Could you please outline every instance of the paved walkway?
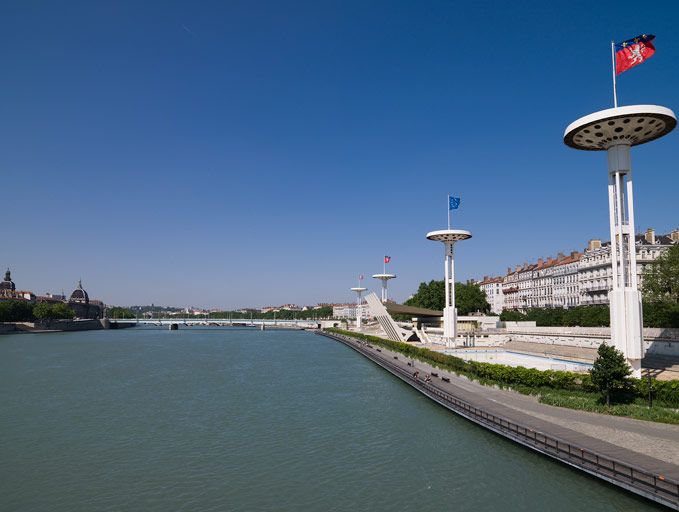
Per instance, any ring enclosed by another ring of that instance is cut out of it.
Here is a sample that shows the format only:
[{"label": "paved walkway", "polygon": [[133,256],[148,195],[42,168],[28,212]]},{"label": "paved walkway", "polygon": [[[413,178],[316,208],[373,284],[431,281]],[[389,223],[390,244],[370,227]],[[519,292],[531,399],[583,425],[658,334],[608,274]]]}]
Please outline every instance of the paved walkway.
[{"label": "paved walkway", "polygon": [[[435,386],[495,415],[504,417],[516,423],[561,439],[573,445],[582,447],[660,475],[679,481],[679,426],[651,422],[555,407],[539,403],[536,398],[479,384],[449,372],[443,371],[421,362],[407,359],[401,354],[382,348],[378,351],[364,346],[363,350],[367,350],[377,357],[382,357],[411,373],[418,370],[422,379],[425,373],[437,372],[440,378],[432,380]],[[444,375],[450,379],[450,383],[440,380]],[[409,361],[415,366],[407,366]]]}]

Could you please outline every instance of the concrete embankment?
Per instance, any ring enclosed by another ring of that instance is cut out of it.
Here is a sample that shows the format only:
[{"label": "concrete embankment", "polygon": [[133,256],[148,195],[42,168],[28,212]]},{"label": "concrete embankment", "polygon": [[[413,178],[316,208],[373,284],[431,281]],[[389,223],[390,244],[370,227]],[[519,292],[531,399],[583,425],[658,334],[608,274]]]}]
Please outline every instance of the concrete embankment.
[{"label": "concrete embankment", "polygon": [[107,319],[85,319],[81,320],[45,320],[33,322],[26,322],[4,323],[0,324],[0,334],[34,333],[51,332],[64,332],[83,331],[107,329],[119,329],[132,327],[136,326],[134,322],[111,322]]},{"label": "concrete embankment", "polygon": [[[482,386],[384,348],[376,347],[351,337],[323,332],[318,332],[352,348],[441,405],[465,418],[524,446],[574,467],[615,485],[673,509],[679,510],[679,428],[673,425],[665,425],[553,407],[533,402],[530,397]],[[425,381],[425,374],[431,374],[431,382]],[[674,452],[677,457],[669,455]]]}]

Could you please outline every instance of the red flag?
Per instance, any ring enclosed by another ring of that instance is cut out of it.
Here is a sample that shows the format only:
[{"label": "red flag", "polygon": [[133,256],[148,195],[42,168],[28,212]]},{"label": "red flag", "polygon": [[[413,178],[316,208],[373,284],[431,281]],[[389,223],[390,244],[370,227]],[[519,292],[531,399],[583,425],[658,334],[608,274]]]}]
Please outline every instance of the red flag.
[{"label": "red flag", "polygon": [[385,254],[384,259],[384,263],[386,264],[390,262],[391,258],[390,256],[386,256]]},{"label": "red flag", "polygon": [[619,43],[615,44],[616,75],[620,74],[629,69],[637,65],[642,63],[649,58],[655,53],[655,48],[652,42],[656,36],[643,34],[632,39]]}]

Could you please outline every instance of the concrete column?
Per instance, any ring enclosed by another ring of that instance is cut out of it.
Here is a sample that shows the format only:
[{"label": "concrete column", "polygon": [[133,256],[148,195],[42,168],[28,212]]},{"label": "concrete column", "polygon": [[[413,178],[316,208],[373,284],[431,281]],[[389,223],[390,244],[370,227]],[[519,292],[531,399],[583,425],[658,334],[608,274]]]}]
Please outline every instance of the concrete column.
[{"label": "concrete column", "polygon": [[629,144],[618,144],[608,148],[609,196],[609,213],[611,240],[611,255],[613,287],[609,294],[611,317],[611,338],[615,347],[623,352],[633,370],[633,376],[641,377],[641,360],[644,354],[641,297],[637,281],[632,176]]}]

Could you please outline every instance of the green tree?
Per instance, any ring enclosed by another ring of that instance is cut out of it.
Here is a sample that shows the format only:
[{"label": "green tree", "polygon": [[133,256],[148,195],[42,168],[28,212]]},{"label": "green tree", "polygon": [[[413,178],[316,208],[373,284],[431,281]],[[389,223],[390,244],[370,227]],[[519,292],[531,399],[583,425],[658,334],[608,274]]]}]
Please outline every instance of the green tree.
[{"label": "green tree", "polygon": [[107,308],[107,317],[117,319],[132,319],[136,318],[135,313],[129,309],[124,307],[117,307],[113,307]]},{"label": "green tree", "polygon": [[490,313],[490,304],[488,303],[486,294],[477,284],[471,284],[455,283],[455,298],[456,306],[460,315],[467,315],[474,312]]},{"label": "green tree", "polygon": [[30,321],[34,320],[33,311],[33,303],[25,300],[8,300],[6,301],[0,301],[0,322],[15,322]]},{"label": "green tree", "polygon": [[[490,311],[490,307],[485,294],[478,285],[472,284],[455,283],[455,300],[459,315],[465,315],[478,311],[486,313]],[[445,304],[445,285],[443,280],[433,280],[428,283],[422,282],[419,286],[417,292],[409,299],[404,303],[406,305],[442,311]]]},{"label": "green tree", "polygon": [[44,302],[38,302],[33,309],[33,314],[35,318],[41,320],[48,319],[52,319],[52,308],[50,303]]},{"label": "green tree", "polygon": [[406,305],[442,311],[445,304],[445,290],[444,281],[431,280],[429,283],[424,282],[420,283],[417,292],[409,299],[404,304]]},{"label": "green tree", "polygon": [[45,302],[38,302],[33,309],[33,314],[36,319],[44,320],[61,319],[71,319],[75,316],[73,311],[66,303],[60,303],[52,304]]},{"label": "green tree", "polygon": [[612,346],[603,343],[599,346],[598,355],[590,372],[591,382],[606,399],[606,405],[610,405],[610,401],[611,393],[625,388],[628,384],[628,378],[631,374],[631,370],[625,359],[624,354]]},{"label": "green tree", "polygon": [[52,312],[53,318],[58,319],[73,319],[75,316],[74,310],[67,305],[68,304],[62,303],[57,303],[52,306]]},{"label": "green tree", "polygon": [[645,299],[652,303],[679,304],[679,245],[674,245],[660,255],[652,264],[648,266],[644,273],[642,290]]}]

